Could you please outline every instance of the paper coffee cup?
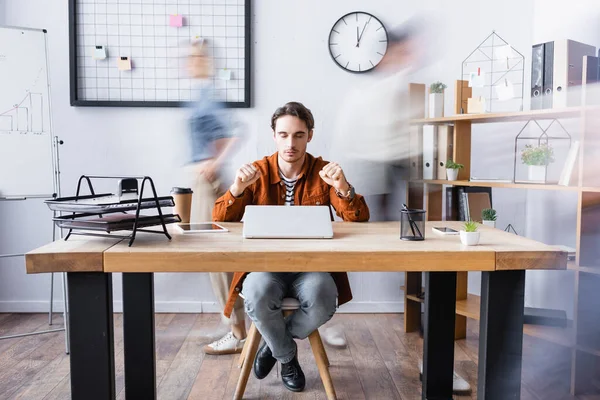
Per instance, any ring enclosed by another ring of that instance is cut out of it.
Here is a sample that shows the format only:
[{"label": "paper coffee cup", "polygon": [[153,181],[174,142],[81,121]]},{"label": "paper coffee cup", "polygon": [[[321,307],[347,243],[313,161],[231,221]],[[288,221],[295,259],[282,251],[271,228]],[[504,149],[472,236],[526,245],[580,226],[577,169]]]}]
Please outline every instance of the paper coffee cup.
[{"label": "paper coffee cup", "polygon": [[174,209],[174,213],[179,215],[182,223],[189,223],[190,221],[191,210],[192,200],[193,191],[189,188],[174,187],[171,192],[172,197],[173,196],[175,204]]}]

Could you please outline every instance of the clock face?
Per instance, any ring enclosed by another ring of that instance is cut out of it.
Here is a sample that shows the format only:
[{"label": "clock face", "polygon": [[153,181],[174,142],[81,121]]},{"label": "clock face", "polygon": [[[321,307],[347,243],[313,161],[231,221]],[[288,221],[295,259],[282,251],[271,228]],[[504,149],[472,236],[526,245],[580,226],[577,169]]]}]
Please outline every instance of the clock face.
[{"label": "clock face", "polygon": [[353,12],[344,16],[337,21],[331,30],[329,37],[329,47],[330,53],[333,59],[339,66],[348,71],[360,73],[369,71],[379,64],[386,52],[388,42],[387,32],[384,26],[377,18],[370,14],[363,12]]}]

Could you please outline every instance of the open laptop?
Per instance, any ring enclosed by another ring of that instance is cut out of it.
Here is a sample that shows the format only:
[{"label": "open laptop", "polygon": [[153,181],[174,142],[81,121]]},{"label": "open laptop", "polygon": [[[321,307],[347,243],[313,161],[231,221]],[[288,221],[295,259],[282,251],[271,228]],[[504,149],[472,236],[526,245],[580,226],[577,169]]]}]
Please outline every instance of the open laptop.
[{"label": "open laptop", "polygon": [[328,206],[246,206],[244,215],[243,238],[250,238],[277,239],[286,238],[295,239],[324,238],[333,238],[333,232],[330,211]]}]

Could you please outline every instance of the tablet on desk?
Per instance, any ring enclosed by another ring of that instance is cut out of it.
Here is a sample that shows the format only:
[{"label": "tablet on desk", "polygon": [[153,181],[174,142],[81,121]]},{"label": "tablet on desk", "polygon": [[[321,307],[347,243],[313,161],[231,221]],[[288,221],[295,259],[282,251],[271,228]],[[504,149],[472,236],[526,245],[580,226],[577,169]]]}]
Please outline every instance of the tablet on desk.
[{"label": "tablet on desk", "polygon": [[432,230],[436,233],[444,235],[457,235],[460,233],[456,230],[448,227],[433,227]]},{"label": "tablet on desk", "polygon": [[208,222],[204,223],[180,223],[176,224],[176,225],[181,234],[205,233],[208,232],[228,232],[228,230],[220,225],[216,223],[212,222]]}]

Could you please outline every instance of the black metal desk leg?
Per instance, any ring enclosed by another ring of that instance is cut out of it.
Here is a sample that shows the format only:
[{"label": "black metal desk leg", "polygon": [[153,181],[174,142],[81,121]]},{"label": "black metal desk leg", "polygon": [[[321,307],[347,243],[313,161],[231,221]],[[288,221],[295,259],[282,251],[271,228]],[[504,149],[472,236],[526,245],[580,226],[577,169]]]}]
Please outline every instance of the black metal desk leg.
[{"label": "black metal desk leg", "polygon": [[422,400],[452,400],[454,352],[454,340],[456,297],[456,272],[430,272],[425,274],[425,318],[422,393]]},{"label": "black metal desk leg", "polygon": [[115,379],[112,295],[112,275],[101,272],[73,272],[68,274],[68,297],[70,316],[69,326],[70,338],[71,398],[75,400],[115,400]]},{"label": "black metal desk leg", "polygon": [[156,381],[155,325],[154,312],[154,296],[153,273],[123,273],[123,318],[124,336],[125,390],[126,398],[150,400],[157,398]]},{"label": "black metal desk leg", "polygon": [[508,271],[483,272],[481,290],[480,329],[478,379],[478,399],[489,400],[505,400],[520,399],[522,362],[524,307],[525,271],[521,270]]}]

